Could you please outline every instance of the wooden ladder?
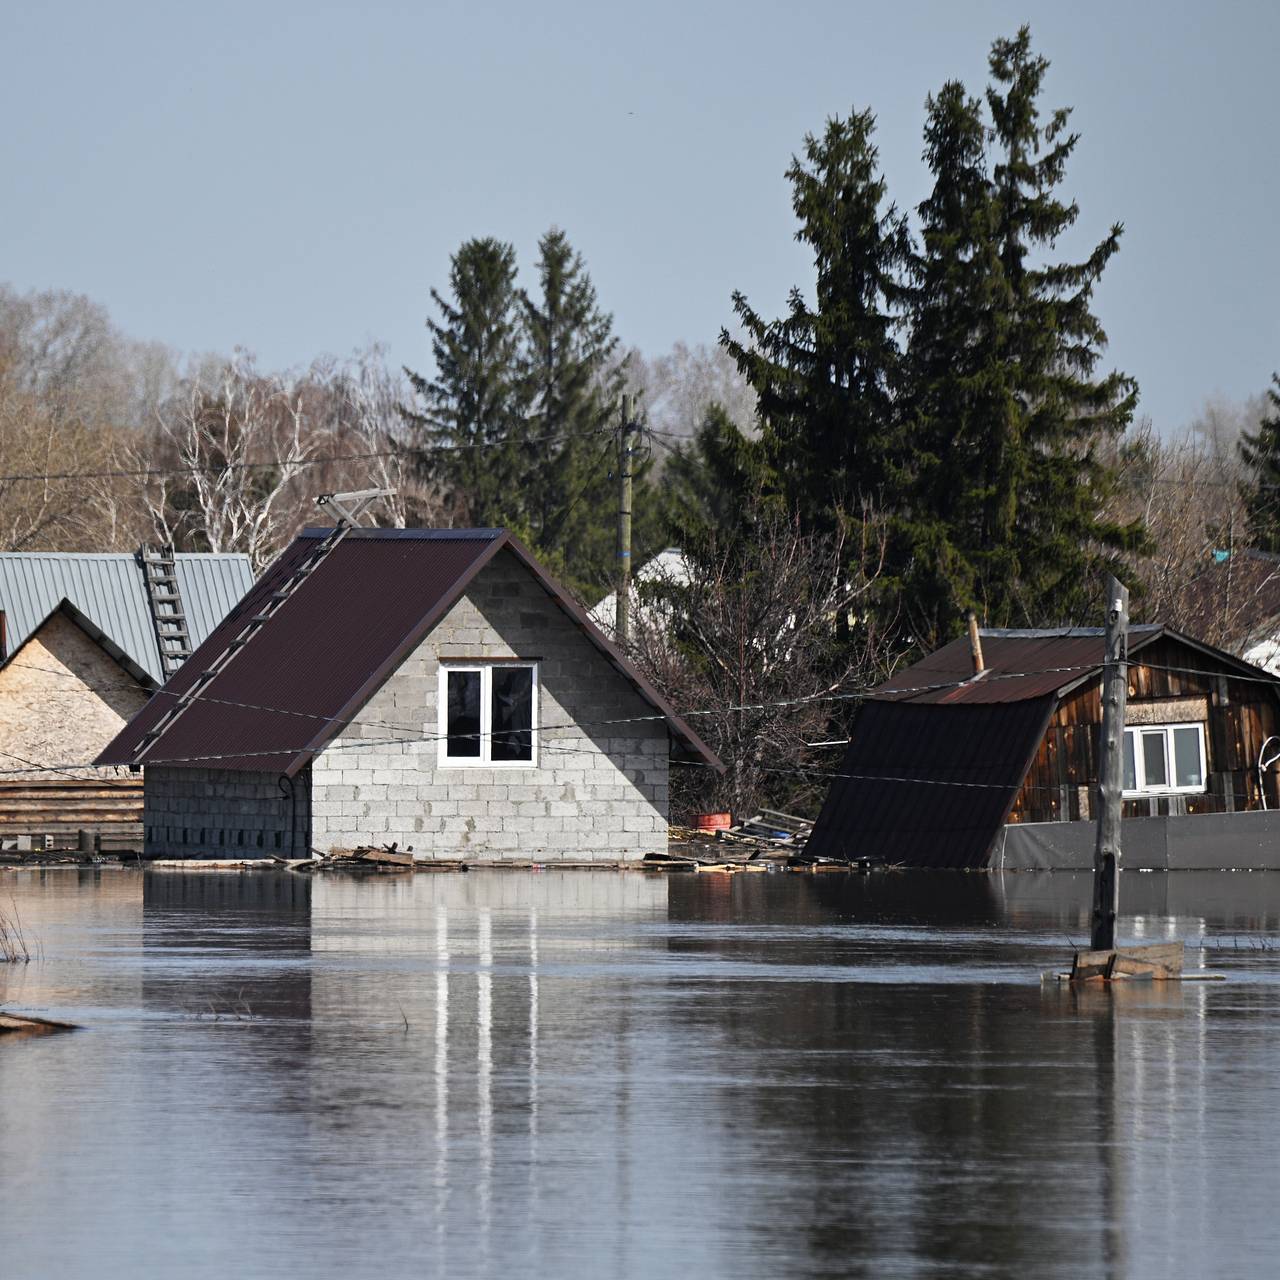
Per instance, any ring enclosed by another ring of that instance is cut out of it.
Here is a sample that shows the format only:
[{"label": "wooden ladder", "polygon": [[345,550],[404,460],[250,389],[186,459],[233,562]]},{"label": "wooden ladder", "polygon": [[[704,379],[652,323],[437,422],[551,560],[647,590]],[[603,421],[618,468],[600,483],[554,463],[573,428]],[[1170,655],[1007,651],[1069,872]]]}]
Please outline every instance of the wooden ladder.
[{"label": "wooden ladder", "polygon": [[192,654],[189,630],[176,571],[176,557],[172,545],[155,548],[143,545],[137,553],[143,572],[163,677],[166,682]]}]

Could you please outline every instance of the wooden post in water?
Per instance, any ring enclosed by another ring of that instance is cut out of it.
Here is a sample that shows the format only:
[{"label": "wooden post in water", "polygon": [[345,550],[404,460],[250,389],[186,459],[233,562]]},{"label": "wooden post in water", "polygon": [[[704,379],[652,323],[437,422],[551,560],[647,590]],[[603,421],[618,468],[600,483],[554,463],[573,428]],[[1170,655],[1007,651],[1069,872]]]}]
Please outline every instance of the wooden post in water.
[{"label": "wooden post in water", "polygon": [[1109,951],[1115,948],[1115,927],[1119,904],[1120,836],[1123,782],[1123,751],[1127,688],[1127,668],[1128,590],[1113,576],[1109,576],[1107,586],[1108,604],[1102,691],[1103,711],[1098,817],[1094,867],[1091,950]]}]

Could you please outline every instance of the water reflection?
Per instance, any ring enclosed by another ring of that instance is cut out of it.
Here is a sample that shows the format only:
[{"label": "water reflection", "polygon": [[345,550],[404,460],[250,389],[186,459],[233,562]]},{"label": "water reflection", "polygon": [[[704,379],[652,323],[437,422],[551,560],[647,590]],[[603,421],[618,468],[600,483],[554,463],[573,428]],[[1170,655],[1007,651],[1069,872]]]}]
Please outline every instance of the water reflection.
[{"label": "water reflection", "polygon": [[[1280,956],[1270,950],[1210,955],[1232,983],[1078,990],[1037,980],[1087,928],[1087,876],[657,876],[554,872],[310,880],[300,876],[114,872],[6,879],[46,948],[46,963],[0,979],[0,999],[35,1010],[75,1011],[91,1032],[0,1050],[0,1241],[7,1275],[337,1275],[726,1276],[826,1275],[1137,1276],[1260,1272],[1279,1242],[1269,1206],[1278,1120],[1272,1079],[1280,1027]],[[1196,875],[1126,878],[1125,935],[1219,938],[1280,922],[1280,877]]]}]

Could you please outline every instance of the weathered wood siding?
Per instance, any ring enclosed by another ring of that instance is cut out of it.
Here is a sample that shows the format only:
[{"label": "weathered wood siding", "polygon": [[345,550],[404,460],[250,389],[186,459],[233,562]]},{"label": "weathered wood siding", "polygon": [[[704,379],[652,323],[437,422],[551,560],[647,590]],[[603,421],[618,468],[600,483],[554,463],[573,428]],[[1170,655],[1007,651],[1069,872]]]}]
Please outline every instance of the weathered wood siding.
[{"label": "weathered wood siding", "polygon": [[[1139,651],[1129,672],[1129,723],[1170,723],[1164,713],[1176,709],[1178,720],[1206,719],[1207,790],[1204,794],[1146,798],[1125,801],[1124,817],[1230,812],[1262,808],[1256,765],[1263,740],[1277,731],[1276,697],[1269,686],[1234,676],[1231,668],[1166,636]],[[1100,677],[1061,699],[1011,812],[1009,822],[1038,822],[1089,819],[1094,813],[1102,714]],[[1280,808],[1275,769],[1267,777],[1267,805]],[[1174,709],[1159,705],[1177,701]],[[1186,674],[1187,669],[1210,674]]]},{"label": "weathered wood siding", "polygon": [[37,780],[0,780],[0,848],[15,847],[20,837],[33,837],[37,843],[47,838],[55,848],[75,848],[81,829],[98,837],[103,852],[141,852],[143,848],[143,782],[141,777],[105,779],[48,778],[42,774]]}]

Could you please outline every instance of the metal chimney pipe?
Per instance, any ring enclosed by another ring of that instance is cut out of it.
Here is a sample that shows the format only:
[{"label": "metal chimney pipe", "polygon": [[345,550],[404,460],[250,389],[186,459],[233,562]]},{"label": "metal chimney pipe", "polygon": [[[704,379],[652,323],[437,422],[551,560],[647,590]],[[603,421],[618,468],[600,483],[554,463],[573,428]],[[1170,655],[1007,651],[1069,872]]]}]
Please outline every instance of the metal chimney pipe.
[{"label": "metal chimney pipe", "polygon": [[970,609],[967,614],[968,631],[972,661],[975,676],[981,674],[985,669],[984,659],[976,613]]}]

